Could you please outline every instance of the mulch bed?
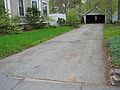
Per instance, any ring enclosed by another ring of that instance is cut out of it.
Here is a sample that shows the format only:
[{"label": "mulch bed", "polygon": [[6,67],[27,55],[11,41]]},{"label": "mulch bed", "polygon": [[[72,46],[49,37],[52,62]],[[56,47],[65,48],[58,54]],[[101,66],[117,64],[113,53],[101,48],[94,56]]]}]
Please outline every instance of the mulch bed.
[{"label": "mulch bed", "polygon": [[107,47],[106,48],[106,44],[105,40],[103,44],[103,48],[104,60],[105,65],[104,69],[104,73],[106,82],[110,85],[112,84],[111,79],[112,74],[113,75],[112,71],[113,69],[111,61],[110,53]]}]

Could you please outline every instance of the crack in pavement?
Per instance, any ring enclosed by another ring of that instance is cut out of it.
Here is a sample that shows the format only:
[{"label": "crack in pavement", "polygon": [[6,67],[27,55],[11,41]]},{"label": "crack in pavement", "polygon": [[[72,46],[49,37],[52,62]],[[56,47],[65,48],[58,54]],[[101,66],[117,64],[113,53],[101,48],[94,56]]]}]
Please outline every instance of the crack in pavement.
[{"label": "crack in pavement", "polygon": [[11,90],[15,90],[13,89],[22,82],[24,81],[31,82],[43,82],[47,83],[60,84],[64,84],[73,85],[86,86],[107,86],[107,83],[92,83],[78,82],[64,81],[56,80],[50,79],[36,78],[31,78],[19,76],[8,76],[6,77],[15,79],[20,80]]},{"label": "crack in pavement", "polygon": [[13,90],[23,81],[25,80],[23,79],[20,80],[20,81],[11,88],[11,90]]}]

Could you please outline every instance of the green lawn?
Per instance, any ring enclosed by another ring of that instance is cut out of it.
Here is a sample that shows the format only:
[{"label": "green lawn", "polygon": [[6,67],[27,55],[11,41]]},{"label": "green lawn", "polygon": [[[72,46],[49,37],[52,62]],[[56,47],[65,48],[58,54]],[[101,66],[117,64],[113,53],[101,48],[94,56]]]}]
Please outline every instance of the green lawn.
[{"label": "green lawn", "polygon": [[116,25],[105,25],[104,29],[104,33],[105,39],[107,43],[108,48],[110,51],[110,52],[112,59],[112,63],[114,68],[120,68],[120,26]]},{"label": "green lawn", "polygon": [[63,27],[52,28],[52,27],[44,29],[34,30],[29,32],[25,32],[21,34],[7,35],[1,35],[0,38],[0,58],[3,58],[16,53],[21,51],[25,49],[36,45],[52,38],[59,35],[69,31],[73,29],[73,27],[65,26],[61,26]]},{"label": "green lawn", "polygon": [[105,31],[104,35],[105,33],[105,38],[107,39],[114,36],[120,35],[120,26],[116,25],[105,25],[104,30],[105,28],[104,33]]}]

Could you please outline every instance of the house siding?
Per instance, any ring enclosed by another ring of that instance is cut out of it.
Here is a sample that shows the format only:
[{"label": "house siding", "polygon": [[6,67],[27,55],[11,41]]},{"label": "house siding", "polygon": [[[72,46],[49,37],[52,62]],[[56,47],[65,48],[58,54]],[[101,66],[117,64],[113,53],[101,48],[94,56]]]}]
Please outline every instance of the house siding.
[{"label": "house siding", "polygon": [[24,0],[24,5],[25,13],[26,15],[26,11],[28,7],[31,7],[31,0]]},{"label": "house siding", "polygon": [[[11,13],[13,16],[17,16],[15,15],[19,16],[19,7],[18,0],[11,0]],[[30,1],[32,0],[23,0],[24,12],[25,15],[26,13],[27,6],[28,7],[32,6],[31,5]]]},{"label": "house siding", "polygon": [[14,16],[18,15],[18,1],[16,0],[11,0],[11,14]]},{"label": "house siding", "polygon": [[[26,19],[25,20],[26,11],[28,7],[31,7],[31,0],[23,0],[24,14],[24,16],[22,16],[21,17],[19,13],[19,5],[18,0],[8,0],[10,1],[10,5],[9,9],[12,16],[19,16],[21,21],[21,24],[25,24],[28,23]],[[42,4],[43,2],[47,3],[47,14],[49,17],[49,0],[37,0],[38,2],[38,8],[43,14],[43,9]],[[6,5],[6,0],[4,0],[4,1]],[[6,8],[7,10],[7,7]]]},{"label": "house siding", "polygon": [[[19,7],[18,0],[10,0],[11,2],[10,1],[11,5],[11,15],[15,16],[19,16]],[[43,2],[47,3],[47,11],[49,16],[49,0],[38,0],[39,5],[38,6],[40,7],[38,7],[41,12],[43,12],[43,10],[42,7],[43,9],[42,4]],[[26,11],[28,7],[31,7],[31,0],[23,0],[24,12],[25,15],[26,13]]]}]

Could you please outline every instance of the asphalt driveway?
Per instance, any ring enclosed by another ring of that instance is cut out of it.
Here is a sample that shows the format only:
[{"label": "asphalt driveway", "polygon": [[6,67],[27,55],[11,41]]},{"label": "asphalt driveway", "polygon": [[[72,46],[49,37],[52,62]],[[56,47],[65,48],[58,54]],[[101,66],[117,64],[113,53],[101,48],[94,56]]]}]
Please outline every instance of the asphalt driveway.
[{"label": "asphalt driveway", "polygon": [[103,35],[103,25],[101,24],[87,24],[89,25],[84,25],[80,28],[69,32],[60,36],[59,36],[41,44],[26,50],[22,52],[6,58],[1,60],[0,61],[0,90],[120,90],[120,88],[116,87],[107,86],[104,77],[104,60],[102,51]]}]

